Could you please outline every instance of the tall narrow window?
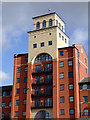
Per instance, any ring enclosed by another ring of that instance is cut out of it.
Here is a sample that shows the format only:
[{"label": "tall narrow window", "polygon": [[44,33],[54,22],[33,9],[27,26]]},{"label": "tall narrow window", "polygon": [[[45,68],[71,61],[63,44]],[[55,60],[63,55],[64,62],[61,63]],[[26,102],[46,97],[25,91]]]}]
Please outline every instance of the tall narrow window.
[{"label": "tall narrow window", "polygon": [[61,24],[59,22],[59,28],[61,28]]},{"label": "tall narrow window", "polygon": [[58,26],[58,20],[56,20],[56,26]]},{"label": "tall narrow window", "polygon": [[39,29],[40,27],[40,23],[38,21],[36,24],[36,29]]},{"label": "tall narrow window", "polygon": [[42,27],[45,28],[46,26],[46,22],[47,21],[43,20]]},{"label": "tall narrow window", "polygon": [[52,19],[49,19],[49,26],[52,26]]}]

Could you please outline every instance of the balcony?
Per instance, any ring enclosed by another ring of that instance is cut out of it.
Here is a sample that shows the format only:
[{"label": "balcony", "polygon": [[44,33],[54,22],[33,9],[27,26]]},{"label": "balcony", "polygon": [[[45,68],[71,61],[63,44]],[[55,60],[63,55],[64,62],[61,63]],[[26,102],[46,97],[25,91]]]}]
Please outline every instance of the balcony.
[{"label": "balcony", "polygon": [[39,90],[37,91],[32,91],[31,97],[39,97],[48,96],[52,96],[52,91],[51,90],[49,91]]},{"label": "balcony", "polygon": [[33,79],[32,82],[32,86],[37,85],[41,85],[48,84],[52,84],[52,78],[48,79],[39,79],[37,80]]},{"label": "balcony", "polygon": [[32,75],[39,74],[48,73],[53,71],[52,67],[48,68],[44,68],[42,67],[38,69],[32,69]]},{"label": "balcony", "polygon": [[47,104],[46,106],[44,101],[41,102],[41,101],[35,104],[34,100],[32,103],[31,109],[35,109],[44,108],[52,108],[53,104],[52,103],[48,105]]}]

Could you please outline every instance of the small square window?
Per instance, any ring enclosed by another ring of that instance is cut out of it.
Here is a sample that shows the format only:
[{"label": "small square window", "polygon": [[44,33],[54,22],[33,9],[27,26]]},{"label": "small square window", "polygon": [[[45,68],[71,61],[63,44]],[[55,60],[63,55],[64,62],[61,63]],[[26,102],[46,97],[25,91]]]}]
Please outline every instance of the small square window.
[{"label": "small square window", "polygon": [[23,93],[27,94],[25,93],[27,93],[27,88],[24,88]]},{"label": "small square window", "polygon": [[64,103],[64,97],[60,97],[60,103]]},{"label": "small square window", "polygon": [[72,72],[67,73],[69,74],[69,78],[73,78],[73,72]]},{"label": "small square window", "polygon": [[48,41],[48,45],[52,45],[52,41]]},{"label": "small square window", "polygon": [[48,34],[51,35],[51,33]]},{"label": "small square window", "polygon": [[59,37],[61,38],[61,33],[59,33]]},{"label": "small square window", "polygon": [[83,101],[84,103],[88,103],[88,96],[83,96]]},{"label": "small square window", "polygon": [[15,111],[15,116],[16,118],[19,114],[19,112],[17,111]]},{"label": "small square window", "polygon": [[73,88],[73,84],[69,84],[69,90],[72,90]]},{"label": "small square window", "polygon": [[60,73],[60,77],[61,79],[64,78],[64,73]]},{"label": "small square window", "polygon": [[17,73],[20,73],[21,72],[21,68],[17,68]]},{"label": "small square window", "polygon": [[16,94],[19,94],[20,93],[20,89],[16,89]]},{"label": "small square window", "polygon": [[65,43],[67,43],[67,39],[65,37]]},{"label": "small square window", "polygon": [[61,67],[64,67],[64,62],[63,61],[59,63],[60,68]]},{"label": "small square window", "polygon": [[9,103],[9,107],[11,107],[11,100]]},{"label": "small square window", "polygon": [[24,81],[26,84],[27,80],[27,77],[24,77]]},{"label": "small square window", "polygon": [[64,40],[64,36],[62,36],[62,40]]},{"label": "small square window", "polygon": [[28,61],[28,57],[25,57],[25,61]]},{"label": "small square window", "polygon": [[60,85],[60,90],[64,90],[64,85]]},{"label": "small square window", "polygon": [[37,48],[37,44],[33,44],[33,48]]},{"label": "small square window", "polygon": [[65,114],[64,109],[61,109],[60,111],[60,115],[64,115]]},{"label": "small square window", "polygon": [[5,102],[2,102],[2,108],[6,107],[5,106]]},{"label": "small square window", "polygon": [[72,66],[73,64],[72,60],[68,61],[68,66]]},{"label": "small square window", "polygon": [[44,42],[42,42],[41,45],[42,48],[44,46]]},{"label": "small square window", "polygon": [[17,83],[20,83],[20,78],[17,78]]},{"label": "small square window", "polygon": [[19,100],[16,100],[16,105],[19,105]]},{"label": "small square window", "polygon": [[28,67],[25,67],[24,70],[26,73],[28,71]]},{"label": "small square window", "polygon": [[74,114],[74,109],[70,109],[70,113],[71,115]]},{"label": "small square window", "polygon": [[69,96],[69,102],[73,102],[74,101],[74,97],[73,96]]},{"label": "small square window", "polygon": [[23,105],[26,105],[26,99],[23,100]]},{"label": "small square window", "polygon": [[60,51],[60,55],[64,56],[63,55],[63,51]]},{"label": "small square window", "polygon": [[22,114],[22,116],[26,116],[26,111],[23,111]]},{"label": "small square window", "polygon": [[88,116],[89,114],[89,110],[88,109],[84,109],[84,115]]},{"label": "small square window", "polygon": [[36,38],[36,36],[33,37]]}]

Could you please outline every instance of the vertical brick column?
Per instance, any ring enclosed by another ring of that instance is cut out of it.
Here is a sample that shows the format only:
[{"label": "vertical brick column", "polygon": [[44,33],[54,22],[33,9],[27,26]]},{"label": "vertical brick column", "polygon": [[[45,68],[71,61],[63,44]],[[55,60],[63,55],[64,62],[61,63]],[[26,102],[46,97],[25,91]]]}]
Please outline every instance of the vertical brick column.
[{"label": "vertical brick column", "polygon": [[55,60],[53,62],[53,118],[59,118],[59,112],[60,114],[59,109],[59,73],[58,69],[59,65],[58,67],[58,62],[59,61]]},{"label": "vertical brick column", "polygon": [[26,111],[26,118],[31,118],[31,107],[32,103],[31,98],[31,92],[32,88],[31,88],[32,74],[32,64],[28,64],[28,74],[27,87],[27,98]]}]

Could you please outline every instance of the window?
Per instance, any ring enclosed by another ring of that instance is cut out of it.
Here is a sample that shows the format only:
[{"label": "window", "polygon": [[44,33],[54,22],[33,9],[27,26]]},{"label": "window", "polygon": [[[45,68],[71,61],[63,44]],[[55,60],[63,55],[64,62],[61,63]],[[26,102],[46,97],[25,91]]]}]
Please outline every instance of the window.
[{"label": "window", "polygon": [[73,78],[73,72],[72,72],[67,73],[69,74],[69,78]]},{"label": "window", "polygon": [[43,54],[41,54],[35,58],[35,63],[37,63],[47,61],[51,61],[52,59],[52,58],[49,54],[45,53]]},{"label": "window", "polygon": [[60,55],[64,56],[63,55],[63,51],[60,51]]},{"label": "window", "polygon": [[61,24],[59,22],[59,28],[61,28]]},{"label": "window", "polygon": [[45,98],[45,106],[49,107],[52,106],[52,98]]},{"label": "window", "polygon": [[85,59],[85,64],[87,61],[85,57]]},{"label": "window", "polygon": [[67,39],[65,37],[65,43],[67,43]]},{"label": "window", "polygon": [[60,97],[60,103],[64,103],[64,97]]},{"label": "window", "polygon": [[61,33],[59,33],[59,37],[61,38]]},{"label": "window", "polygon": [[73,102],[74,101],[74,97],[73,96],[69,96],[69,102]]},{"label": "window", "polygon": [[87,84],[83,84],[83,89],[86,90],[87,90]]},{"label": "window", "polygon": [[2,95],[5,96],[7,96],[7,93],[4,91]]},{"label": "window", "polygon": [[58,26],[58,20],[56,20],[56,26]]},{"label": "window", "polygon": [[74,109],[70,109],[70,113],[71,115],[74,114]]},{"label": "window", "polygon": [[68,60],[68,66],[72,66],[73,63],[71,59],[69,62]]},{"label": "window", "polygon": [[60,85],[60,90],[64,90],[64,85]]},{"label": "window", "polygon": [[49,19],[49,26],[52,26],[52,19]]},{"label": "window", "polygon": [[88,96],[83,96],[83,101],[84,103],[88,103]]},{"label": "window", "polygon": [[85,68],[85,73],[87,73],[87,68]]},{"label": "window", "polygon": [[10,96],[12,96],[12,91],[10,91]]},{"label": "window", "polygon": [[44,46],[44,42],[42,42],[41,45],[42,48]]},{"label": "window", "polygon": [[64,115],[65,114],[64,109],[61,109],[60,111],[60,115]]},{"label": "window", "polygon": [[33,48],[37,48],[37,44],[33,44]]},{"label": "window", "polygon": [[11,100],[9,103],[9,107],[11,107]]},{"label": "window", "polygon": [[27,93],[27,88],[24,88],[23,93],[27,94],[25,93]]},{"label": "window", "polygon": [[60,68],[61,67],[64,67],[64,62],[63,61],[59,63]]},{"label": "window", "polygon": [[2,120],[4,117],[4,113],[2,113]]},{"label": "window", "polygon": [[41,65],[36,65],[35,68],[35,72],[40,72],[41,70]]},{"label": "window", "polygon": [[21,68],[17,68],[17,73],[20,73],[21,72]]},{"label": "window", "polygon": [[20,89],[16,89],[16,94],[19,94],[20,93]]},{"label": "window", "polygon": [[28,57],[25,57],[25,61],[28,61]]},{"label": "window", "polygon": [[36,38],[36,36],[33,37]]},{"label": "window", "polygon": [[48,34],[51,35],[51,33]]},{"label": "window", "polygon": [[22,114],[22,116],[26,116],[26,111],[23,111]]},{"label": "window", "polygon": [[9,119],[11,117],[11,113],[9,111],[8,116]]},{"label": "window", "polygon": [[78,62],[79,68],[80,66],[80,62]]},{"label": "window", "polygon": [[89,110],[88,109],[84,109],[84,115],[89,115]]},{"label": "window", "polygon": [[5,102],[2,102],[2,108],[6,107],[5,106]]},{"label": "window", "polygon": [[64,40],[64,36],[62,36],[62,40]]},{"label": "window", "polygon": [[39,29],[40,27],[40,23],[38,21],[36,24],[36,29]]},{"label": "window", "polygon": [[24,70],[26,73],[28,71],[28,67],[25,67]]},{"label": "window", "polygon": [[26,105],[26,99],[23,100],[23,105]]},{"label": "window", "polygon": [[17,111],[15,111],[15,117],[19,115],[19,112]]},{"label": "window", "polygon": [[39,95],[41,92],[41,87],[35,87],[35,95]]},{"label": "window", "polygon": [[78,58],[80,56],[80,52],[78,52]]},{"label": "window", "polygon": [[45,28],[46,26],[46,22],[47,21],[43,20],[42,27]]},{"label": "window", "polygon": [[45,86],[45,94],[47,95],[51,95],[52,93],[52,87],[50,86]]},{"label": "window", "polygon": [[35,84],[41,83],[41,76],[35,76]]},{"label": "window", "polygon": [[50,63],[46,64],[45,65],[45,71],[48,71],[46,72],[52,71],[52,64]]},{"label": "window", "polygon": [[73,84],[69,84],[69,90],[72,90],[73,88]]},{"label": "window", "polygon": [[36,98],[38,99],[35,99],[35,107],[39,107],[40,105],[40,98]]},{"label": "window", "polygon": [[16,105],[19,105],[19,100],[16,100]]},{"label": "window", "polygon": [[51,83],[52,81],[52,75],[50,74],[46,75],[45,76],[45,83]]},{"label": "window", "polygon": [[64,28],[63,27],[62,25],[62,32]]},{"label": "window", "polygon": [[52,41],[48,41],[48,45],[52,45]]},{"label": "window", "polygon": [[20,78],[17,78],[17,83],[20,83]]},{"label": "window", "polygon": [[24,81],[26,84],[27,80],[27,77],[24,77]]},{"label": "window", "polygon": [[60,77],[61,79],[64,78],[64,73],[60,73]]}]

